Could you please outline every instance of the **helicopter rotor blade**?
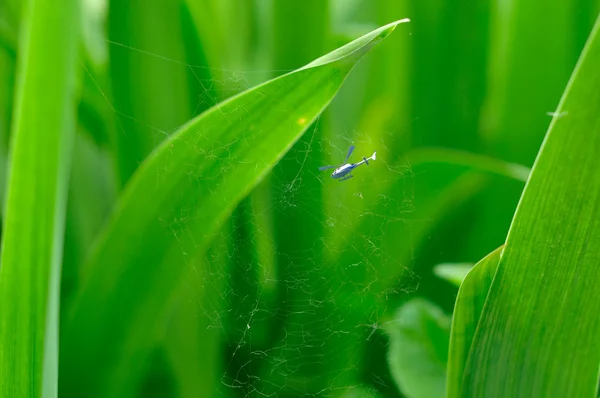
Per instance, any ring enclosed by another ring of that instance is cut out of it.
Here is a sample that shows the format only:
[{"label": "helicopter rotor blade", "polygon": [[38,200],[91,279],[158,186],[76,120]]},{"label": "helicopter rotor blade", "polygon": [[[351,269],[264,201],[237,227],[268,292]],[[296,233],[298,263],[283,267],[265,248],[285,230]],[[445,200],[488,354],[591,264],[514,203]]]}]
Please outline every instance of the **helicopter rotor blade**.
[{"label": "helicopter rotor blade", "polygon": [[319,167],[319,170],[322,171],[329,169],[336,168],[336,166],[332,166],[328,165],[330,166],[325,166]]},{"label": "helicopter rotor blade", "polygon": [[344,163],[346,163],[355,148],[355,146],[351,145],[353,146],[350,146],[349,150],[346,157],[344,161]]}]

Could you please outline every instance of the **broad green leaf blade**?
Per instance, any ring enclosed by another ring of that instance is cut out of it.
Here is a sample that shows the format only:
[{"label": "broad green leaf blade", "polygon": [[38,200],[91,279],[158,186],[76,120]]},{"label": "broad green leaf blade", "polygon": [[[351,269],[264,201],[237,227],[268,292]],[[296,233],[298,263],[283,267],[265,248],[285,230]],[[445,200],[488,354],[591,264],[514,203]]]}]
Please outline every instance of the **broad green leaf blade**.
[{"label": "broad green leaf blade", "polygon": [[[489,28],[489,40],[486,46],[487,54],[485,81],[486,98],[479,114],[479,134],[482,148],[487,148],[486,153],[531,167],[552,118],[548,115],[557,105],[579,56],[598,12],[590,5],[594,0],[579,0],[576,5],[565,2],[558,2],[549,7],[549,3],[543,0],[508,2],[490,1]],[[474,205],[472,235],[469,239],[473,247],[486,248],[495,247],[505,239],[523,189],[519,184],[506,181],[493,185]],[[537,22],[543,13],[545,22],[541,25]],[[544,29],[540,26],[552,26],[552,29]]]},{"label": "broad green leaf blade", "polygon": [[[530,166],[551,119],[547,114],[558,102],[564,86],[575,63],[584,41],[575,44],[574,32],[584,26],[588,29],[592,26],[582,22],[584,18],[578,19],[574,25],[575,15],[582,11],[584,0],[574,7],[566,2],[557,2],[548,8],[548,2],[540,0],[509,3],[492,2],[490,9],[490,34],[487,46],[489,52],[486,79],[487,94],[483,106],[480,134],[486,142],[496,144],[492,147],[494,155],[507,160]],[[534,22],[541,13],[552,28],[541,32],[540,25]],[[504,199],[500,193],[500,200]]]},{"label": "broad green leaf blade", "polygon": [[473,267],[473,263],[443,263],[436,265],[433,269],[433,273],[437,276],[457,286],[460,286],[465,277]]},{"label": "broad green leaf blade", "polygon": [[398,311],[394,321],[387,325],[386,329],[390,337],[388,360],[392,374],[401,392],[408,398],[430,398],[443,397],[445,388],[446,364],[448,357],[448,345],[450,337],[450,317],[435,305],[422,299],[414,299],[404,304]]},{"label": "broad green leaf blade", "polygon": [[475,265],[467,274],[460,286],[453,315],[448,358],[446,397],[451,398],[461,398],[460,392],[464,370],[470,349],[486,298],[499,262],[503,246],[491,253]]},{"label": "broad green leaf blade", "polygon": [[600,359],[600,301],[595,299],[600,278],[600,183],[600,113],[600,17],[591,33],[556,113],[564,115],[554,118],[535,164],[509,232],[506,245],[490,290],[467,363],[461,397],[593,397],[596,389]]},{"label": "broad green leaf blade", "polygon": [[162,329],[174,293],[188,269],[186,265],[195,254],[205,249],[224,220],[240,200],[256,185],[317,117],[334,96],[352,67],[368,49],[391,33],[399,21],[376,30],[337,50],[332,56],[254,88],[221,103],[185,125],[157,149],[140,167],[123,193],[120,202],[91,259],[78,296],[62,334],[61,396],[128,396],[134,389],[148,351]]},{"label": "broad green leaf blade", "polygon": [[[339,62],[348,66],[353,65],[357,56],[359,57],[376,45],[377,45],[380,40],[388,36],[390,32],[390,27],[395,27],[397,24],[409,22],[410,20],[406,18],[385,26],[365,35],[360,39],[355,40],[319,58],[300,69],[308,69],[335,62]],[[368,41],[360,40],[367,37],[369,37]]]},{"label": "broad green leaf blade", "polygon": [[50,397],[57,396],[59,288],[66,201],[75,116],[75,82],[79,33],[79,0],[69,0],[58,6],[50,0],[28,1],[24,17],[19,52],[16,93],[11,142],[7,195],[2,236],[0,279],[0,397]]}]

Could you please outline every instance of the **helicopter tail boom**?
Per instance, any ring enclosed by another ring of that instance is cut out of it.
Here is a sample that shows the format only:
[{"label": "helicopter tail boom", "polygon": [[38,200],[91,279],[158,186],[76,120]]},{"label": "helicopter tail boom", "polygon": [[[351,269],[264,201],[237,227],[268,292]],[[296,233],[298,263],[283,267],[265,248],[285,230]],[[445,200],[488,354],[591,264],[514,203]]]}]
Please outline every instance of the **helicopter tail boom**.
[{"label": "helicopter tail boom", "polygon": [[376,160],[376,152],[374,152],[372,156],[369,158],[363,157],[363,162],[367,164],[368,166],[369,164],[369,160]]}]

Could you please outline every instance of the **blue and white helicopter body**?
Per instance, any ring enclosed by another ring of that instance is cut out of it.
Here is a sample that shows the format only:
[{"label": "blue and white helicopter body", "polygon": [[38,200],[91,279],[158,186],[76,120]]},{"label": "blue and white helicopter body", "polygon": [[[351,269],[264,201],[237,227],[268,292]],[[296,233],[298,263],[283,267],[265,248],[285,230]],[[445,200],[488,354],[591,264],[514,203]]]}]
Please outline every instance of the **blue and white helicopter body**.
[{"label": "blue and white helicopter body", "polygon": [[351,146],[344,161],[345,164],[339,166],[324,166],[319,168],[321,171],[333,168],[335,169],[331,176],[335,179],[340,179],[340,181],[343,181],[353,177],[351,173],[355,168],[363,164],[369,164],[369,160],[376,160],[376,151],[370,158],[363,157],[363,160],[357,163],[346,163],[355,148],[354,146]]}]

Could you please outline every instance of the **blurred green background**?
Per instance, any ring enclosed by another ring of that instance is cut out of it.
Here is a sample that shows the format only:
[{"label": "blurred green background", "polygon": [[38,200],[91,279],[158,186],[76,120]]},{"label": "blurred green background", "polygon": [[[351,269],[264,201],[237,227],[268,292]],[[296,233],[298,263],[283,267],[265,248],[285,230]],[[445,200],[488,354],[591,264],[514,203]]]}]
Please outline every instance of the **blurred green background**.
[{"label": "blurred green background", "polygon": [[[78,124],[69,194],[62,279],[61,308],[66,312],[76,287],[80,269],[125,184],[151,150],[186,121],[228,97],[297,68],[379,26],[408,16],[410,20],[360,62],[328,109],[258,187],[238,206],[207,252],[196,260],[209,270],[209,277],[194,271],[186,279],[155,347],[138,394],[145,397],[364,396],[403,397],[389,370],[387,329],[397,321],[396,311],[405,301],[418,296],[433,302],[450,314],[458,288],[432,273],[439,263],[474,263],[503,243],[524,184],[505,170],[532,166],[553,113],[600,8],[600,0],[555,1],[365,0],[112,0],[85,0],[83,16],[83,38],[80,49]],[[0,3],[0,140],[3,181],[11,121],[22,2],[7,0]],[[342,162],[349,145],[355,145],[354,161],[377,151],[377,161],[356,171],[353,179],[340,183],[317,167]]]}]

